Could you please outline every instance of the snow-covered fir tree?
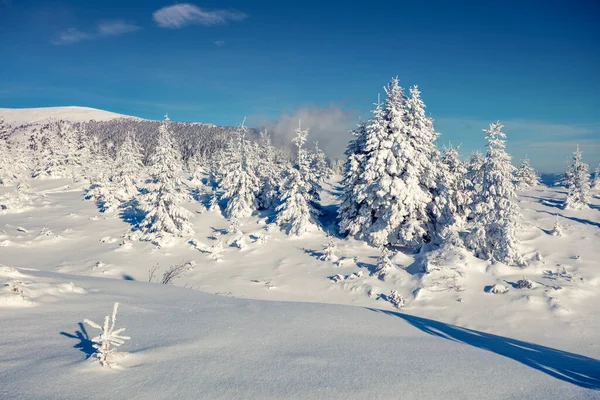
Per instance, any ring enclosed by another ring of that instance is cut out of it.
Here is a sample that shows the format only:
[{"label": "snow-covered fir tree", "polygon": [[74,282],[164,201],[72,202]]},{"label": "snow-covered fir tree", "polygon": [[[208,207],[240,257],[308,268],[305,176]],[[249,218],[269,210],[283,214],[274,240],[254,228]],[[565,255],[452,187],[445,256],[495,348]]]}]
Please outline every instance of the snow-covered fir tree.
[{"label": "snow-covered fir tree", "polygon": [[350,233],[356,232],[355,236],[377,246],[389,244],[408,246],[416,246],[428,240],[429,218],[427,208],[432,199],[432,191],[435,187],[435,168],[432,162],[437,152],[433,143],[437,137],[431,118],[427,117],[417,87],[410,88],[411,98],[406,98],[395,77],[386,88],[386,104],[383,110],[378,106],[366,129],[364,169],[354,190],[358,212],[351,222],[341,221],[341,230]]},{"label": "snow-covered fir tree", "polygon": [[467,170],[466,165],[460,160],[457,148],[450,146],[445,148],[437,165],[437,180],[435,193],[431,207],[432,219],[432,224],[436,224],[429,230],[435,233],[431,240],[436,244],[441,244],[448,239],[448,230],[453,227],[460,228],[466,223],[466,219],[470,213],[470,207],[472,200],[472,191],[470,187],[470,181],[466,178]]},{"label": "snow-covered fir tree", "polygon": [[328,163],[327,157],[320,147],[317,140],[314,144],[314,151],[311,162],[312,166],[312,170],[314,171],[318,181],[322,183],[330,179],[333,173]]},{"label": "snow-covered fir tree", "polygon": [[573,154],[572,163],[569,170],[567,185],[568,191],[567,197],[563,205],[565,209],[580,209],[587,208],[591,198],[590,187],[589,167],[582,159],[582,154],[578,145],[576,150]]},{"label": "snow-covered fir tree", "polygon": [[524,261],[518,249],[518,240],[516,235],[519,224],[520,213],[515,202],[515,187],[513,175],[515,169],[510,163],[511,158],[506,152],[505,135],[502,131],[503,125],[499,122],[490,124],[489,129],[485,129],[488,149],[482,166],[483,174],[481,189],[476,196],[473,222],[474,226],[466,239],[467,246],[472,249],[477,257],[491,261],[522,265]]},{"label": "snow-covered fir tree", "polygon": [[521,189],[532,187],[539,185],[539,178],[535,170],[531,167],[530,160],[526,157],[522,162],[517,171],[515,177],[518,187]]},{"label": "snow-covered fir tree", "polygon": [[396,268],[395,264],[392,262],[390,258],[392,254],[388,249],[382,246],[381,249],[381,253],[377,261],[376,268],[372,271],[371,275],[383,281],[387,278],[385,277]]},{"label": "snow-covered fir tree", "polygon": [[140,149],[132,134],[128,133],[118,150],[116,155],[116,159],[114,164],[115,172],[110,179],[116,193],[116,197],[122,202],[129,201],[139,194],[139,188],[141,185],[141,178],[142,162]]},{"label": "snow-covered fir tree", "polygon": [[260,133],[260,139],[258,143],[255,143],[255,154],[259,155],[259,160],[257,167],[257,174],[260,180],[260,189],[258,195],[258,202],[259,208],[265,210],[270,209],[275,206],[278,198],[281,175],[281,167],[276,161],[274,148],[271,142],[271,138],[266,130]]},{"label": "snow-covered fir tree", "polygon": [[17,173],[15,169],[14,159],[14,155],[9,147],[8,139],[0,138],[0,185],[9,185],[17,179]]},{"label": "snow-covered fir tree", "polygon": [[296,130],[296,136],[293,140],[297,150],[297,160],[295,165],[286,172],[286,180],[281,190],[281,195],[280,204],[276,209],[277,213],[276,222],[287,234],[299,236],[307,232],[318,230],[318,217],[320,213],[319,203],[320,199],[319,193],[320,187],[317,181],[316,175],[311,168],[311,160],[304,146],[307,140],[308,130],[303,130],[299,121],[299,126]]},{"label": "snow-covered fir tree", "polygon": [[325,261],[331,261],[336,262],[339,258],[337,254],[337,245],[333,237],[329,236],[327,244],[323,246],[323,250],[321,255],[319,257],[320,260]]},{"label": "snow-covered fir tree", "polygon": [[563,236],[563,228],[559,221],[559,219],[558,215],[557,215],[555,223],[552,230],[550,232],[551,235],[556,236]]},{"label": "snow-covered fir tree", "polygon": [[251,151],[252,147],[246,137],[247,130],[243,122],[235,138],[235,140],[231,141],[227,157],[222,167],[222,175],[219,185],[223,192],[223,197],[226,201],[226,206],[224,212],[225,216],[229,218],[241,218],[251,216],[258,207],[257,195],[260,189],[260,181],[255,172],[256,162]]},{"label": "snow-covered fir tree", "polygon": [[143,208],[147,213],[145,218],[140,224],[139,228],[143,234],[141,239],[160,244],[162,239],[168,235],[180,236],[194,233],[189,221],[193,214],[179,204],[189,198],[185,192],[186,188],[181,179],[182,163],[180,155],[169,128],[169,118],[165,115],[165,120],[160,127],[156,145],[150,157],[150,178],[146,186],[147,192],[142,199]]},{"label": "snow-covered fir tree", "polygon": [[485,159],[482,153],[478,151],[472,153],[469,159],[467,167],[467,177],[471,184],[474,190],[479,190],[482,184],[484,175],[482,167]]},{"label": "snow-covered fir tree", "polygon": [[357,221],[359,204],[357,201],[356,187],[363,172],[365,151],[365,146],[367,131],[367,124],[362,122],[351,132],[354,137],[348,144],[345,152],[346,160],[343,166],[343,177],[341,183],[343,190],[341,196],[341,201],[338,209],[339,227],[341,232],[345,234],[355,235],[359,226],[359,221]]},{"label": "snow-covered fir tree", "polygon": [[595,168],[594,178],[592,184],[592,188],[596,190],[600,190],[600,163],[596,169]]}]

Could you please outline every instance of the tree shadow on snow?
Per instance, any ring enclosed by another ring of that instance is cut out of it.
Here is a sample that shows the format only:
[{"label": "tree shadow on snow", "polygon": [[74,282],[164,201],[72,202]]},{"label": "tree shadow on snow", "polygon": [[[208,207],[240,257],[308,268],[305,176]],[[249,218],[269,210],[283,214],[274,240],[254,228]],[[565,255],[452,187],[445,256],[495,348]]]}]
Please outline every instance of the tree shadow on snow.
[{"label": "tree shadow on snow", "polygon": [[137,226],[145,219],[146,213],[140,208],[140,204],[136,199],[132,199],[124,204],[118,216],[125,222],[132,226]]},{"label": "tree shadow on snow", "polygon": [[369,308],[369,310],[386,314],[390,316],[401,318],[415,327],[430,335],[480,348],[514,360],[520,363],[563,381],[588,389],[600,390],[600,360],[531,343],[456,326],[433,320],[412,316],[397,312]]},{"label": "tree shadow on snow", "polygon": [[544,206],[560,209],[564,208],[563,207],[564,200],[556,199],[545,197],[540,197],[525,195],[521,196],[523,197],[530,198],[536,200],[539,204],[546,205]]},{"label": "tree shadow on snow", "polygon": [[97,351],[93,346],[95,342],[92,342],[83,322],[78,323],[79,329],[73,334],[65,332],[60,332],[60,334],[66,337],[79,340],[79,342],[72,347],[78,349],[86,355],[86,359],[92,356]]},{"label": "tree shadow on snow", "polygon": [[562,214],[547,212],[549,211],[539,210],[534,210],[537,212],[545,213],[556,216],[559,216],[563,218],[577,222],[584,224],[595,226],[600,228],[600,222],[596,222],[585,219],[574,217],[566,216]]}]

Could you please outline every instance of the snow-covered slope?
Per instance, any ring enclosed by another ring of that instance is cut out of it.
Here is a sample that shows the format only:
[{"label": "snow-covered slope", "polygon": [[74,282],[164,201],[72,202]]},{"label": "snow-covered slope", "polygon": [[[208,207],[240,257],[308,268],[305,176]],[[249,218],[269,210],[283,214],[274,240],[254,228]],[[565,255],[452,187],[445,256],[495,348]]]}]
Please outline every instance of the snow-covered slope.
[{"label": "snow-covered slope", "polygon": [[[188,289],[140,282],[77,276],[28,270],[14,271],[0,267],[0,276],[15,275],[27,295],[35,294],[34,307],[0,308],[0,399],[174,399],[442,399],[570,399],[593,398],[600,387],[600,362],[588,357],[509,338],[466,329],[432,320],[392,311],[311,303],[269,302],[211,295]],[[89,339],[100,332],[82,323],[85,317],[98,322],[110,312],[114,301],[121,302],[116,327],[124,327],[131,338],[120,350],[129,353],[120,359],[118,369],[103,368],[89,356],[93,351]]]},{"label": "snow-covered slope", "polygon": [[102,121],[106,121],[118,118],[136,118],[111,112],[87,107],[69,106],[65,107],[26,108],[0,108],[0,119],[4,119],[5,122],[14,126],[26,123],[43,123],[47,122],[51,119],[61,120],[66,120],[74,122],[82,122],[91,120]]}]

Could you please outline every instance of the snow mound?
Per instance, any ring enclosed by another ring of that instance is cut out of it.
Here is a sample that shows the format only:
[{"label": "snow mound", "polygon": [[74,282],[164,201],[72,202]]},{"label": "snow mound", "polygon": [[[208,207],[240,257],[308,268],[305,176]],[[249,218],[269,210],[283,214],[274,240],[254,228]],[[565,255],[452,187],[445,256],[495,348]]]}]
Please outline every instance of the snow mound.
[{"label": "snow mound", "polygon": [[54,301],[56,298],[71,294],[84,294],[88,292],[77,286],[71,282],[67,283],[62,283],[50,282],[42,278],[37,278],[34,280],[31,276],[24,274],[14,267],[0,266],[0,308],[5,307],[29,307],[37,305],[46,301]]},{"label": "snow mound", "polygon": [[22,108],[0,108],[0,119],[4,119],[5,122],[14,126],[26,123],[42,123],[47,122],[52,119],[61,120],[66,120],[74,122],[81,122],[93,120],[100,121],[107,121],[119,118],[137,118],[107,111],[86,107],[69,106],[65,107]]}]

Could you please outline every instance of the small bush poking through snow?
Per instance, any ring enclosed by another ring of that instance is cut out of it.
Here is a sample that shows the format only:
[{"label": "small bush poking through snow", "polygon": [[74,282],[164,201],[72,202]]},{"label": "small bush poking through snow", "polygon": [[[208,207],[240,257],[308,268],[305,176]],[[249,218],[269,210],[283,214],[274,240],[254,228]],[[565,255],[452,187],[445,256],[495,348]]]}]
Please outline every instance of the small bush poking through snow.
[{"label": "small bush poking through snow", "polygon": [[392,305],[397,308],[400,308],[404,306],[405,302],[404,298],[397,292],[399,291],[393,290],[388,297],[389,300]]},{"label": "small bush poking through snow", "polygon": [[551,232],[551,235],[556,236],[563,236],[563,228],[561,224],[559,223],[558,216],[555,223],[555,224]]},{"label": "small bush poking through snow", "polygon": [[490,288],[489,293],[496,294],[504,294],[508,292],[509,290],[506,286],[499,284],[495,284]]},{"label": "small bush poking through snow", "polygon": [[528,279],[522,279],[517,282],[517,285],[519,289],[532,289],[535,285],[536,284],[532,281]]},{"label": "small bush poking through snow", "polygon": [[390,272],[395,268],[395,264],[390,260],[391,253],[384,247],[382,247],[381,254],[377,261],[377,265],[375,271],[371,275],[383,281],[386,279],[386,275]]},{"label": "small bush poking through snow", "polygon": [[119,335],[127,328],[114,329],[115,325],[118,308],[119,303],[115,303],[113,309],[112,317],[110,316],[105,317],[104,325],[102,327],[91,320],[86,319],[83,321],[95,329],[99,329],[103,332],[96,337],[92,338],[93,346],[97,351],[94,355],[99,361],[102,366],[109,367],[116,365],[113,361],[115,357],[119,354],[115,349],[125,343],[125,341],[130,339],[131,337]]},{"label": "small bush poking through snow", "polygon": [[323,247],[323,252],[320,256],[319,259],[323,261],[330,261],[334,262],[338,260],[340,258],[336,255],[337,249],[337,245],[332,237],[330,237],[327,244]]}]

